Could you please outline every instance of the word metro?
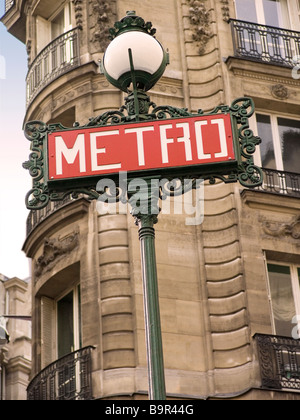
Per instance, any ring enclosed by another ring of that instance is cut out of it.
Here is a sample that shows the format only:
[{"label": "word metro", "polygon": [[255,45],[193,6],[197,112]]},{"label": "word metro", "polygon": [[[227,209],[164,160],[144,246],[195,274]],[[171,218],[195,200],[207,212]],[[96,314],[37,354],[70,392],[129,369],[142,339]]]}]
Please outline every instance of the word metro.
[{"label": "word metro", "polygon": [[173,168],[232,161],[236,160],[234,149],[230,114],[213,115],[164,120],[157,120],[149,122],[124,124],[93,128],[88,127],[48,133],[48,181],[60,180],[79,177],[87,177],[111,174],[116,174],[122,171],[132,172],[149,171],[166,168]]}]

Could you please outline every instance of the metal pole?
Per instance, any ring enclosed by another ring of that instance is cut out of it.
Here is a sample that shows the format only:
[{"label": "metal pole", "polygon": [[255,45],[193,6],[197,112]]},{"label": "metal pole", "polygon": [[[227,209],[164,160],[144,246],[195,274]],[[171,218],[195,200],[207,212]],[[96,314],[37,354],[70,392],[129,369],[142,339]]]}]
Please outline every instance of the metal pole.
[{"label": "metal pole", "polygon": [[143,285],[145,324],[149,390],[149,400],[166,400],[165,382],[163,356],[162,340],[158,291],[157,273],[155,249],[155,231],[153,227],[157,221],[158,207],[158,189],[153,193],[150,186],[150,181],[146,181],[147,185],[142,186],[139,191],[139,205],[137,206],[136,199],[130,198],[129,201],[132,207],[132,213],[139,227],[139,235],[141,254],[142,275]]}]

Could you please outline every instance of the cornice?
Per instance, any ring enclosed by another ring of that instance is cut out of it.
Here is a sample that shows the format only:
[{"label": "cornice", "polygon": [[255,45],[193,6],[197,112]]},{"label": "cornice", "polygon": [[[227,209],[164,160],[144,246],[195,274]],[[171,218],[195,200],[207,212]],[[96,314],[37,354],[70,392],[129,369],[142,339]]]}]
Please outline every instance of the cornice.
[{"label": "cornice", "polygon": [[292,69],[268,64],[260,63],[248,60],[233,57],[229,57],[226,61],[229,70],[230,70],[237,76],[265,81],[272,83],[281,84],[300,87],[300,81],[292,78]]},{"label": "cornice", "polygon": [[30,234],[27,237],[25,241],[22,249],[25,253],[28,258],[33,258],[37,249],[43,242],[45,238],[50,235],[50,233],[57,231],[60,227],[64,226],[69,223],[73,220],[77,220],[87,213],[89,209],[90,201],[84,198],[82,198],[75,201],[71,202],[60,208],[51,214],[45,219],[38,224],[36,228],[32,230]]}]

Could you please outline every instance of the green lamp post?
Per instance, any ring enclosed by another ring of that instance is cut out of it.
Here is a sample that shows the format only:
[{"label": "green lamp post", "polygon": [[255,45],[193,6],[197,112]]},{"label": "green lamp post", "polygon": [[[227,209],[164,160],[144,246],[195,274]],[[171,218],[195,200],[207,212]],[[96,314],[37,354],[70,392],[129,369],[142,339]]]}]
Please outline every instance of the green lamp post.
[{"label": "green lamp post", "polygon": [[[105,52],[102,63],[102,70],[109,82],[116,87],[129,94],[125,101],[127,110],[132,121],[140,121],[146,118],[150,104],[150,100],[146,92],[153,87],[162,75],[169,61],[168,53],[164,51],[163,47],[154,37],[155,30],[150,22],[146,23],[141,17],[136,16],[135,12],[129,11],[127,16],[120,20],[110,31],[112,41]],[[156,266],[155,243],[155,236],[154,225],[157,221],[157,216],[159,212],[158,201],[159,197],[158,190],[153,192],[149,181],[145,178],[147,183],[143,191],[140,191],[140,201],[138,207],[128,191],[128,201],[132,208],[131,212],[134,217],[139,228],[139,238],[140,242],[144,299],[145,325],[148,368],[149,398],[155,400],[162,400],[166,399],[163,356]]]}]

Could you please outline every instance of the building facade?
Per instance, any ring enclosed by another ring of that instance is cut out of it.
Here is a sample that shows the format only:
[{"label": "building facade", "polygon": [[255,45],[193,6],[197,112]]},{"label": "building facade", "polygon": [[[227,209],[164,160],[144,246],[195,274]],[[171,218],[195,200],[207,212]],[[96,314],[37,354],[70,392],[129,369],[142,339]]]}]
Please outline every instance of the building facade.
[{"label": "building facade", "polygon": [[[255,163],[263,169],[264,181],[260,188],[247,190],[238,184],[206,183],[204,193],[204,219],[201,225],[186,226],[186,214],[160,214],[155,228],[158,278],[167,397],[206,399],[300,399],[300,346],[298,330],[300,319],[300,169],[298,156],[300,151],[300,0],[162,0],[158,3],[150,0],[116,0],[108,2],[100,0],[47,1],[43,0],[6,0],[6,11],[2,21],[10,32],[25,44],[28,52],[27,109],[24,121],[38,120],[47,123],[59,122],[69,128],[76,121],[82,124],[108,110],[120,108],[124,102],[123,94],[112,86],[99,71],[99,62],[108,44],[108,29],[131,9],[157,29],[156,37],[169,52],[170,64],[160,80],[149,93],[155,104],[208,112],[222,104],[231,104],[237,98],[252,97],[257,110],[251,120],[251,130],[263,139],[255,154]],[[31,210],[27,225],[27,236],[23,250],[32,261],[32,367],[28,392],[28,399],[86,399],[147,398],[148,386],[140,254],[137,228],[130,214],[99,214],[96,203],[82,196],[77,199],[51,203],[43,210]]]},{"label": "building facade", "polygon": [[23,280],[15,277],[10,278],[0,274],[0,326],[4,327],[9,336],[9,342],[0,346],[0,400],[27,400],[27,387],[29,382],[31,370],[31,324],[30,320],[31,306],[31,288],[29,279]]}]

